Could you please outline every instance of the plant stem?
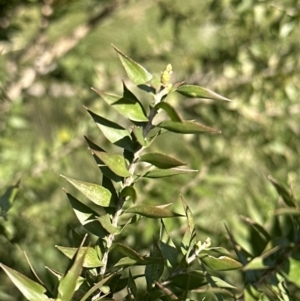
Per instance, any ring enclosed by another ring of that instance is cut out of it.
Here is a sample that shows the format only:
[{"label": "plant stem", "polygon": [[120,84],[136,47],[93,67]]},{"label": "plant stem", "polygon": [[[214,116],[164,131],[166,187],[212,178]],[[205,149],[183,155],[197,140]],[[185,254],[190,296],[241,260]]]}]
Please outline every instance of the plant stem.
[{"label": "plant stem", "polygon": [[[162,98],[169,92],[165,89],[162,89],[161,91],[154,95],[154,105],[151,109],[148,115],[148,121],[143,127],[143,133],[144,139],[148,135],[149,131],[153,128],[152,122],[158,111],[154,106],[162,100]],[[133,159],[128,168],[128,169],[131,174],[132,175],[124,179],[123,188],[132,185],[134,179],[133,177],[136,166],[136,163],[141,153],[144,149],[144,147],[140,147],[134,154]],[[100,275],[104,276],[106,272],[107,268],[108,260],[109,249],[110,249],[113,243],[115,236],[116,235],[112,233],[107,236],[106,243],[106,250],[103,255],[102,261],[103,265],[100,271]],[[120,216],[123,210],[122,211],[125,200],[126,197],[120,196],[117,209],[112,219],[112,226],[117,227]]]}]

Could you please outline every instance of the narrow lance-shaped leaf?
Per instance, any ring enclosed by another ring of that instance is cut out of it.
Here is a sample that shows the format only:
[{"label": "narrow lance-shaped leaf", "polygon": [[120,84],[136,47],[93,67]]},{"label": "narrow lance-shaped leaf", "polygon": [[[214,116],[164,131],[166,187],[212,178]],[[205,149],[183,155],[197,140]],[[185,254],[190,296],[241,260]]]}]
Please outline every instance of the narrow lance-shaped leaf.
[{"label": "narrow lance-shaped leaf", "polygon": [[146,162],[147,162],[159,168],[163,169],[167,169],[180,166],[185,165],[185,163],[177,159],[167,155],[159,153],[149,153],[142,155],[139,159],[139,161]]},{"label": "narrow lance-shaped leaf", "polygon": [[102,186],[92,183],[85,182],[69,178],[65,176],[61,175],[63,177],[74,186],[81,192],[90,200],[94,203],[100,206],[106,207],[110,206],[110,203],[112,195],[110,191]]},{"label": "narrow lance-shaped leaf", "polygon": [[[81,256],[82,255],[86,253],[83,264],[83,267],[89,268],[98,267],[102,266],[103,264],[99,258],[97,252],[94,248],[86,247],[82,247],[79,252]],[[79,248],[73,248],[55,245],[57,246],[54,246],[66,256],[70,259],[74,258],[74,255],[77,253],[78,249]]]},{"label": "narrow lance-shaped leaf", "polygon": [[157,127],[163,128],[170,131],[175,133],[186,134],[200,134],[204,132],[217,133],[221,133],[219,130],[206,126],[197,122],[192,121],[188,120],[185,120],[181,122],[177,122],[170,120],[166,120],[157,125],[159,126]]},{"label": "narrow lance-shaped leaf", "polygon": [[174,168],[170,169],[153,169],[147,172],[143,175],[141,176],[148,178],[158,178],[174,176],[176,175],[190,173],[197,172],[197,170],[186,169],[178,168]]},{"label": "narrow lance-shaped leaf", "polygon": [[139,262],[143,262],[144,260],[144,258],[137,252],[131,248],[126,245],[120,243],[116,243],[112,245],[111,249],[117,250],[117,251],[126,256],[130,258],[131,259],[135,260]]},{"label": "narrow lance-shaped leaf", "polygon": [[209,255],[207,256],[201,257],[201,261],[202,261],[210,268],[216,271],[223,271],[230,270],[241,269],[243,266],[240,262],[236,260],[226,256],[221,256],[217,258]]},{"label": "narrow lance-shaped leaf", "polygon": [[293,195],[288,192],[284,186],[280,184],[274,179],[270,176],[268,176],[269,181],[270,181],[275,188],[277,192],[283,199],[287,206],[288,205],[290,207],[296,207],[295,201]]},{"label": "narrow lance-shaped leaf", "polygon": [[101,152],[93,150],[91,151],[102,161],[103,161],[106,166],[113,172],[117,175],[121,177],[127,177],[131,176],[130,172],[127,170],[125,161],[124,157],[120,155],[108,154],[104,152]]},{"label": "narrow lance-shaped leaf", "polygon": [[94,121],[102,132],[103,134],[109,141],[117,146],[121,147],[130,151],[132,151],[133,147],[131,137],[128,131],[122,127],[118,124],[104,118],[104,117],[100,116],[89,110],[87,110],[92,117]]},{"label": "narrow lance-shaped leaf", "polygon": [[169,103],[165,102],[160,102],[154,107],[157,109],[163,109],[165,111],[172,121],[179,122],[183,121],[182,120],[181,116],[179,114]]},{"label": "narrow lance-shaped leaf", "polygon": [[0,266],[11,280],[14,284],[17,287],[27,300],[42,300],[40,301],[48,300],[48,297],[44,294],[46,290],[43,286],[36,282],[35,282],[27,277],[1,263],[0,262]]},{"label": "narrow lance-shaped leaf", "polygon": [[145,269],[145,276],[147,284],[148,290],[152,290],[151,289],[155,281],[159,281],[164,269],[164,262],[161,251],[159,247],[157,242],[154,240],[151,252],[150,251],[150,256],[153,257],[157,257],[161,259],[157,262],[147,265]]},{"label": "narrow lance-shaped leaf", "polygon": [[176,89],[177,92],[187,97],[194,98],[203,98],[217,100],[227,101],[231,101],[231,100],[216,93],[208,89],[195,85],[182,85]]},{"label": "narrow lance-shaped leaf", "polygon": [[128,76],[133,83],[137,85],[146,83],[152,79],[152,75],[142,66],[130,58],[113,45],[113,47],[118,54],[122,64]]},{"label": "narrow lance-shaped leaf", "polygon": [[89,249],[85,249],[83,253],[81,250],[83,245],[86,237],[85,237],[77,251],[76,256],[75,254],[75,259],[71,267],[67,272],[60,280],[58,287],[58,298],[62,301],[69,301],[71,300],[78,285],[79,277],[82,270],[83,265],[86,254],[88,250]]},{"label": "narrow lance-shaped leaf", "polygon": [[7,213],[12,206],[15,200],[17,193],[19,189],[19,181],[17,184],[9,187],[6,191],[0,198],[0,216],[4,217],[5,220],[6,218]]},{"label": "narrow lance-shaped leaf", "polygon": [[182,216],[181,214],[176,213],[164,208],[158,206],[146,205],[139,205],[130,208],[125,211],[127,213],[132,213],[137,214],[150,218],[166,218]]}]

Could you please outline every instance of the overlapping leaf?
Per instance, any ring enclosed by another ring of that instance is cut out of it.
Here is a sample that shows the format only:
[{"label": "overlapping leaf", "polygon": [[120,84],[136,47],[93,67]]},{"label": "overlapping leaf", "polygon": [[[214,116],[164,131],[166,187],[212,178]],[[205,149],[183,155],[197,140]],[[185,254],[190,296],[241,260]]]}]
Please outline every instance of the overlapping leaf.
[{"label": "overlapping leaf", "polygon": [[187,120],[180,122],[170,120],[166,120],[158,124],[158,127],[168,130],[175,133],[186,134],[200,134],[204,132],[216,133],[220,133],[220,131],[218,130],[193,121]]},{"label": "overlapping leaf", "polygon": [[223,271],[230,270],[241,269],[243,266],[240,262],[227,256],[221,256],[217,258],[217,257],[212,256],[208,255],[209,256],[205,256],[201,257],[201,261],[202,261],[210,268],[216,271]]},{"label": "overlapping leaf", "polygon": [[216,93],[208,89],[195,85],[182,85],[176,89],[177,92],[187,97],[194,98],[203,98],[217,100],[227,101],[231,101],[231,100]]},{"label": "overlapping leaf", "polygon": [[150,205],[140,205],[129,208],[124,212],[128,213],[132,213],[137,214],[150,218],[166,218],[182,216],[182,215],[171,211],[163,207]]},{"label": "overlapping leaf", "polygon": [[152,76],[144,67],[137,63],[119,50],[119,49],[114,46],[113,47],[118,54],[122,64],[128,76],[133,83],[137,85],[144,84],[148,82],[152,79]]},{"label": "overlapping leaf", "polygon": [[107,207],[111,205],[111,199],[112,195],[110,191],[102,186],[92,183],[85,182],[73,179],[67,177],[62,175],[62,177],[63,177],[74,186],[81,192],[90,200],[94,203],[100,206]]},{"label": "overlapping leaf", "polygon": [[167,169],[176,167],[180,166],[185,165],[185,163],[177,159],[167,155],[159,153],[149,153],[142,155],[139,159],[139,161],[146,162],[147,162],[161,169]]},{"label": "overlapping leaf", "polygon": [[190,173],[197,172],[197,170],[193,170],[180,168],[162,169],[159,169],[155,168],[157,169],[152,169],[144,174],[143,177],[150,178],[158,178],[174,176],[176,175]]}]

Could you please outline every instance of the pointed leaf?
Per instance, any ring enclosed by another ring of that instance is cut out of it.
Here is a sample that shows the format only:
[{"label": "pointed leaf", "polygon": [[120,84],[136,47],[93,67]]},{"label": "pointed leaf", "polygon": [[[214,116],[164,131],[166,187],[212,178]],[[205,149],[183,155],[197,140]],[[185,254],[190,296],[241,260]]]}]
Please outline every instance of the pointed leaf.
[{"label": "pointed leaf", "polygon": [[108,231],[108,233],[115,234],[119,233],[119,229],[113,226],[111,222],[110,218],[108,214],[104,215],[98,218],[98,220],[106,231]]},{"label": "pointed leaf", "polygon": [[218,100],[227,101],[231,101],[231,100],[220,95],[208,89],[195,85],[182,85],[176,89],[177,92],[187,97],[194,98],[202,98]]},{"label": "pointed leaf", "polygon": [[131,298],[134,298],[133,300],[135,300],[135,298],[137,292],[137,287],[133,277],[131,273],[131,271],[129,268],[129,274],[127,288],[129,295],[130,293]]},{"label": "pointed leaf", "polygon": [[144,260],[144,258],[137,252],[131,248],[126,245],[119,243],[115,243],[114,245],[113,243],[112,249],[114,249],[116,250],[122,254],[138,262],[143,262]]},{"label": "pointed leaf", "polygon": [[202,261],[210,268],[216,271],[222,271],[239,269],[243,267],[243,265],[239,262],[236,260],[226,256],[221,256],[217,258],[209,255],[208,256],[202,257],[201,260]]},{"label": "pointed leaf", "polygon": [[136,99],[126,97],[122,97],[107,93],[102,93],[102,92],[98,90],[93,88],[93,92],[94,91],[101,96],[101,98],[113,108],[120,114],[125,117],[133,121],[141,122],[145,122],[149,120],[146,116],[142,106],[138,99],[132,94],[135,98]]},{"label": "pointed leaf", "polygon": [[0,198],[0,217],[4,217],[4,219],[6,219],[7,213],[12,206],[15,200],[17,193],[19,189],[19,181],[16,185],[10,186]]},{"label": "pointed leaf", "polygon": [[185,169],[177,168],[174,168],[170,169],[153,169],[149,171],[143,175],[141,176],[148,178],[159,178],[173,176],[181,174],[196,172],[199,172],[196,170]]},{"label": "pointed leaf", "polygon": [[163,128],[167,130],[175,133],[186,134],[200,134],[204,132],[218,133],[222,132],[218,130],[204,125],[193,121],[185,120],[181,122],[177,122],[170,120],[166,120],[157,125],[159,126],[157,127]]},{"label": "pointed leaf", "polygon": [[111,196],[112,196],[111,192],[102,186],[95,184],[81,181],[69,178],[65,176],[61,175],[63,177],[74,186],[81,192],[90,200],[94,203],[100,206],[106,207],[110,206],[111,200]]},{"label": "pointed leaf", "polygon": [[101,152],[93,150],[91,151],[102,161],[103,161],[106,166],[113,172],[117,175],[121,177],[127,177],[131,176],[131,175],[128,170],[127,170],[125,161],[123,156],[120,155],[108,154],[104,152]]},{"label": "pointed leaf", "polygon": [[152,290],[151,289],[155,281],[159,281],[164,269],[164,261],[162,256],[161,251],[156,241],[154,241],[153,244],[150,254],[151,257],[157,257],[161,259],[157,262],[147,265],[145,269],[145,276],[147,284],[148,290]]},{"label": "pointed leaf", "polygon": [[185,290],[189,290],[196,289],[203,286],[207,284],[207,281],[205,276],[203,272],[195,270],[189,273],[182,273],[171,277],[170,279],[171,283],[180,288]]},{"label": "pointed leaf", "polygon": [[83,225],[86,230],[99,237],[100,238],[104,238],[108,233],[106,229],[105,229],[99,221],[100,220],[96,219],[94,220],[90,220],[86,221]]},{"label": "pointed leaf", "polygon": [[[80,256],[86,253],[83,264],[83,267],[89,268],[98,267],[102,266],[103,264],[99,258],[97,252],[94,248],[88,247],[82,247],[79,252]],[[73,248],[61,246],[56,245],[55,247],[70,259],[74,258],[74,256],[78,250],[78,248]]]},{"label": "pointed leaf", "polygon": [[268,176],[269,181],[270,181],[275,188],[277,192],[283,199],[287,206],[288,205],[290,207],[296,207],[295,200],[292,194],[289,193],[284,186],[280,184],[270,176]]},{"label": "pointed leaf", "polygon": [[143,128],[141,127],[134,127],[132,131],[135,138],[138,143],[142,146],[146,146],[147,144],[147,142],[144,137],[143,132]]},{"label": "pointed leaf", "polygon": [[183,215],[167,210],[169,209],[162,208],[157,206],[147,205],[140,205],[129,208],[124,212],[128,213],[132,213],[137,214],[150,218],[166,218],[182,216]]},{"label": "pointed leaf", "polygon": [[146,83],[152,79],[152,75],[143,67],[124,54],[118,49],[113,45],[113,47],[118,54],[122,64],[128,76],[133,83],[137,85]]},{"label": "pointed leaf", "polygon": [[139,159],[139,161],[146,162],[147,162],[159,168],[163,169],[167,169],[180,166],[185,165],[185,163],[177,159],[167,155],[159,153],[149,153],[142,155]]},{"label": "pointed leaf", "polygon": [[83,225],[87,219],[88,220],[91,216],[95,215],[93,216],[97,215],[97,213],[89,207],[84,204],[78,200],[70,194],[66,192],[67,196],[72,207],[80,223]]},{"label": "pointed leaf", "polygon": [[60,281],[58,287],[58,298],[62,301],[69,301],[71,300],[73,295],[77,288],[80,280],[79,277],[82,270],[83,265],[86,254],[88,250],[86,247],[83,252],[81,251],[82,247],[84,241],[83,241],[81,246],[80,247],[77,251],[75,259],[73,264],[71,267],[63,277]]},{"label": "pointed leaf", "polygon": [[128,186],[123,189],[122,190],[120,195],[123,197],[130,197],[133,203],[135,203],[137,196],[137,194],[135,188],[132,186]]},{"label": "pointed leaf", "polygon": [[17,287],[27,300],[48,300],[48,297],[44,294],[46,290],[43,286],[38,283],[37,283],[25,276],[1,263],[0,262],[0,266],[11,280],[14,284]]},{"label": "pointed leaf", "polygon": [[98,126],[102,132],[105,137],[112,143],[122,148],[132,151],[133,147],[131,137],[128,131],[119,125],[118,124],[106,119],[103,117],[96,114],[89,110],[87,110],[92,117],[94,121]]},{"label": "pointed leaf", "polygon": [[172,121],[177,122],[181,122],[182,120],[182,119],[179,114],[169,103],[164,102],[160,102],[154,107],[157,109],[163,109],[168,115]]},{"label": "pointed leaf", "polygon": [[187,220],[187,222],[190,233],[194,233],[193,232],[195,228],[195,224],[192,213],[190,209],[182,197],[181,198],[182,204],[184,209]]}]

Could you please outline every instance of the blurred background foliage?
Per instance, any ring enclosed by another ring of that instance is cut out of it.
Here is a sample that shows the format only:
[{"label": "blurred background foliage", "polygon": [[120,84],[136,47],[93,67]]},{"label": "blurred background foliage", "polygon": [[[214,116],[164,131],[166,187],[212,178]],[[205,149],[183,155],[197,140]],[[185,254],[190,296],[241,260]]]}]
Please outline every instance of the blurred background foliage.
[{"label": "blurred background foliage", "polygon": [[[90,0],[86,1],[70,0],[0,0],[0,192],[4,194],[5,188],[21,180],[21,188],[13,208],[9,211],[8,220],[0,219],[0,261],[26,274],[30,272],[22,251],[26,252],[43,279],[51,277],[44,269],[44,264],[59,269],[59,264],[66,264],[54,245],[70,245],[70,229],[79,227],[61,187],[67,185],[58,174],[62,174],[85,181],[100,182],[101,176],[85,146],[83,135],[87,135],[105,148],[108,144],[101,136],[82,105],[102,114],[114,114],[89,87],[118,93],[122,90],[121,80],[125,75],[111,46],[112,43],[158,76],[168,63],[172,64],[174,72],[173,79],[207,87],[233,100],[230,104],[199,100],[186,100],[183,96],[173,95],[167,100],[178,107],[183,116],[222,130],[222,135],[182,136],[174,135],[167,141],[160,137],[153,147],[191,163],[191,167],[200,171],[193,176],[181,176],[162,181],[144,181],[139,187],[142,202],[162,201],[179,203],[181,193],[193,211],[204,238],[211,234],[214,245],[224,241],[224,222],[233,232],[238,229],[239,215],[249,216],[262,223],[267,219],[277,202],[278,196],[267,178],[268,174],[293,188],[296,195],[300,195],[299,176],[300,143],[299,60],[300,4],[298,0],[275,1],[233,0],[185,1],[184,6],[180,0]],[[154,221],[152,227],[133,229],[133,233],[126,233],[126,239],[138,249],[148,245],[156,227]],[[0,300],[22,300],[6,277],[0,274]]]}]

